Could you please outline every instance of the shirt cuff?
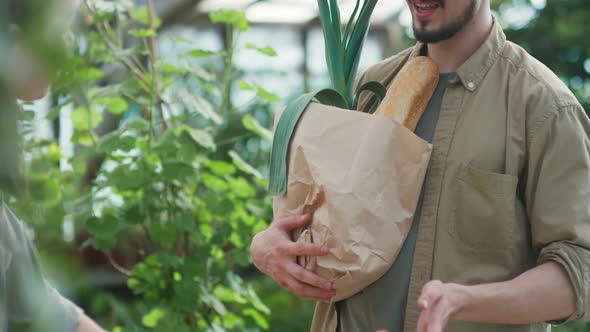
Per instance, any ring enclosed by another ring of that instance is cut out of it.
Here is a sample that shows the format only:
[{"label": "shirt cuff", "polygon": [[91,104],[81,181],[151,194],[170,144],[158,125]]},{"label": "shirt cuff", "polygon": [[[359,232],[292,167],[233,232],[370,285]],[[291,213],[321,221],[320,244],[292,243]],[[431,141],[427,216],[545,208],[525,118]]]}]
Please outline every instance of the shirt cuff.
[{"label": "shirt cuff", "polygon": [[538,261],[538,265],[551,261],[553,261],[563,266],[569,277],[575,292],[576,300],[576,312],[569,317],[563,320],[549,322],[554,325],[559,325],[569,320],[586,321],[590,320],[587,308],[590,295],[590,287],[588,278],[590,277],[590,252],[584,248],[578,246],[567,242],[554,242],[541,250]]}]

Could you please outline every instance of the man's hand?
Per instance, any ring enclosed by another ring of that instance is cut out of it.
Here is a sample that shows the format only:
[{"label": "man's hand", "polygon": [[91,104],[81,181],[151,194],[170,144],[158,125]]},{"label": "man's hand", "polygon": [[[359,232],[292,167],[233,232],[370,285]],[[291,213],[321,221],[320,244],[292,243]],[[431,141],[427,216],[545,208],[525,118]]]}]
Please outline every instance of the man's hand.
[{"label": "man's hand", "polygon": [[331,252],[329,248],[319,244],[303,243],[296,243],[291,240],[290,235],[291,231],[304,226],[311,221],[311,215],[292,217],[275,220],[267,229],[261,232],[254,237],[251,244],[251,252],[254,264],[259,270],[272,278],[280,285],[298,296],[325,302],[329,302],[335,296],[335,292],[330,281],[303,268],[296,263],[296,256],[323,256]]},{"label": "man's hand", "polygon": [[417,327],[417,332],[442,332],[447,324],[451,321],[464,321],[484,323],[513,324],[527,324],[565,319],[573,315],[576,311],[576,294],[567,272],[560,263],[549,261],[530,270],[511,280],[495,283],[467,286],[437,281],[432,281],[426,284],[418,301],[418,305],[421,311]]},{"label": "man's hand", "polygon": [[448,323],[459,311],[464,304],[466,298],[461,291],[461,286],[452,284],[445,284],[439,281],[431,281],[424,286],[418,301],[418,305],[422,312],[419,318],[417,328],[417,332],[442,332]]}]

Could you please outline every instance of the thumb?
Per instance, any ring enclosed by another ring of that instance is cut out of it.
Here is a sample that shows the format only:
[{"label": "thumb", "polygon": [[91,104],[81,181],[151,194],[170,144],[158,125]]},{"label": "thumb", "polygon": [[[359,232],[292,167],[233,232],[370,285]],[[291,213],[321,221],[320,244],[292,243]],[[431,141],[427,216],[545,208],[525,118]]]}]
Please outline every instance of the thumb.
[{"label": "thumb", "polygon": [[438,301],[442,295],[442,283],[439,281],[431,281],[424,286],[422,293],[418,300],[418,305],[421,310],[426,310],[432,305]]}]

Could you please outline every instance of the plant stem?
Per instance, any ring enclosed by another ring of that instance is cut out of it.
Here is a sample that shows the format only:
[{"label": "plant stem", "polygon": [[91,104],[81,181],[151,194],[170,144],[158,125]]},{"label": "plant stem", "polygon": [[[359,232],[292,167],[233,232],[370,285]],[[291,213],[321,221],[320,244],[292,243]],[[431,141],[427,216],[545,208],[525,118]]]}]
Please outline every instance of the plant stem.
[{"label": "plant stem", "polygon": [[223,88],[221,104],[220,111],[221,109],[223,121],[227,124],[229,117],[231,106],[231,88],[233,69],[234,38],[234,32],[233,25],[229,24],[225,26],[226,38],[226,49],[224,57],[224,69]]},{"label": "plant stem", "polygon": [[[150,56],[152,64],[152,79],[153,83],[151,92],[152,98],[155,98],[154,104],[157,105],[160,117],[162,124],[162,130],[165,132],[167,129],[167,125],[164,117],[163,104],[160,95],[159,72],[159,63],[157,53],[156,43],[156,39],[155,35],[149,36],[149,44]],[[155,31],[153,1],[154,0],[147,0],[148,18],[148,23],[150,30],[155,32]]]}]

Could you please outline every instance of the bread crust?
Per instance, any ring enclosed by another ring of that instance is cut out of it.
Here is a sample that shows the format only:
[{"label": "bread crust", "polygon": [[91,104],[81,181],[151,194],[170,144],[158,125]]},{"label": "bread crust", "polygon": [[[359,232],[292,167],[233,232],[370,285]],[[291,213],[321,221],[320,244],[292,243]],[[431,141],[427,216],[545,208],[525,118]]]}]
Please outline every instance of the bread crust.
[{"label": "bread crust", "polygon": [[419,56],[410,60],[400,71],[390,86],[384,99],[379,106],[375,114],[389,118],[398,122],[412,131],[414,131],[421,116],[428,104],[436,88],[439,78],[439,69],[437,64],[432,60],[425,56]]}]

